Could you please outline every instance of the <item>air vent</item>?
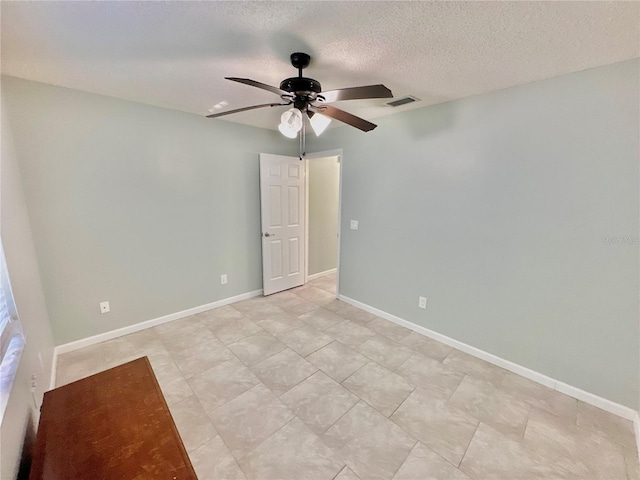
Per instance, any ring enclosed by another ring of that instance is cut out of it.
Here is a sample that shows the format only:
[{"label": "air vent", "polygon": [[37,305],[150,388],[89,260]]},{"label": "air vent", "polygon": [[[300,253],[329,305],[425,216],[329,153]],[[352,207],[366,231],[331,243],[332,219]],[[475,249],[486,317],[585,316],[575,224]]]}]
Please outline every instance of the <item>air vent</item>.
[{"label": "air vent", "polygon": [[387,102],[387,106],[388,105],[392,107],[397,107],[408,104],[414,102],[419,101],[419,99],[413,96],[406,96],[390,102]]}]

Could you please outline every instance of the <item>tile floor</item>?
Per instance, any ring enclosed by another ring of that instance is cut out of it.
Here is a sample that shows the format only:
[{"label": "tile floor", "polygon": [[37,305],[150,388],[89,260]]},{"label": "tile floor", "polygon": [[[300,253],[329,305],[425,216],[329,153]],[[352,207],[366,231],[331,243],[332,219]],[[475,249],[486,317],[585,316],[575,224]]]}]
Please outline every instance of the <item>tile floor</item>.
[{"label": "tile floor", "polygon": [[57,380],[59,386],[146,354],[149,358],[200,480],[237,479],[281,480],[426,479],[582,479],[635,480],[640,478],[634,436],[631,423],[461,352],[335,299],[335,278],[326,275],[294,290],[244,301],[59,356]]}]

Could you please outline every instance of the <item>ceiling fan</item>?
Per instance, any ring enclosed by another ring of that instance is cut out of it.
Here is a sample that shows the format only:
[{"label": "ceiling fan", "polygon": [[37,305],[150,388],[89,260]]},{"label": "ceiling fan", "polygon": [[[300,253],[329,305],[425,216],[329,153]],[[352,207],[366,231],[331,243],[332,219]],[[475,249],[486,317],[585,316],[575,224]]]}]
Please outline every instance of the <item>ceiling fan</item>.
[{"label": "ceiling fan", "polygon": [[302,70],[309,65],[311,58],[307,53],[296,52],[290,55],[291,63],[298,71],[298,76],[285,79],[280,83],[280,87],[274,87],[251,79],[232,77],[225,77],[226,79],[266,90],[279,95],[283,103],[269,103],[251,106],[208,115],[207,118],[213,118],[259,108],[293,105],[281,117],[280,132],[290,138],[295,138],[300,130],[304,129],[304,117],[307,117],[317,136],[328,126],[332,118],[366,132],[374,129],[377,125],[328,104],[336,101],[381,98],[389,98],[393,96],[391,90],[381,84],[322,91],[321,85],[317,80],[303,77]]}]

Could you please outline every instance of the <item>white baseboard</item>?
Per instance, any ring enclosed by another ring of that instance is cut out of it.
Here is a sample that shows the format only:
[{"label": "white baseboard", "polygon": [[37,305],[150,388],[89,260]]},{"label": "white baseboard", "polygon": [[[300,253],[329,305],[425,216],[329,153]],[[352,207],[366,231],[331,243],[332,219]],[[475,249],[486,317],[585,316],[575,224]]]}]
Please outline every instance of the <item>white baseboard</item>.
[{"label": "white baseboard", "polygon": [[530,369],[446,336],[433,331],[343,295],[338,295],[340,300],[421,334],[505,369],[560,392],[623,418],[636,422],[636,437],[640,438],[639,428],[637,418],[639,413],[632,409],[562,382]]},{"label": "white baseboard", "polygon": [[338,270],[335,268],[328,270],[318,273],[306,276],[308,281],[316,279],[336,272]]},{"label": "white baseboard", "polygon": [[57,364],[58,355],[57,346],[53,351],[53,355],[51,368],[50,379],[49,390],[51,390],[55,388],[56,384]]},{"label": "white baseboard", "polygon": [[639,413],[636,413],[633,423],[634,423],[634,429],[638,454],[638,458],[640,462],[640,417]]},{"label": "white baseboard", "polygon": [[257,290],[224,299],[218,301],[181,311],[114,330],[64,344],[55,347],[54,360],[54,364],[57,363],[57,356],[66,353],[133,333],[195,314],[261,295],[263,290]]},{"label": "white baseboard", "polygon": [[585,403],[592,405],[608,412],[629,420],[633,421],[638,412],[630,408],[581,389],[577,387],[570,385],[560,381],[556,381],[555,390],[577,399]]}]

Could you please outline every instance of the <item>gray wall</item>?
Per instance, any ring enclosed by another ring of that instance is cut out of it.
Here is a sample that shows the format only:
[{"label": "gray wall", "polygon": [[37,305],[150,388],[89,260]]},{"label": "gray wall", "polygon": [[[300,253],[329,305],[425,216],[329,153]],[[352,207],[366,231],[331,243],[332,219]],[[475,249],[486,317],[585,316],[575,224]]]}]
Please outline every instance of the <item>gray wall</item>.
[{"label": "gray wall", "polygon": [[[62,88],[5,77],[2,86],[21,170],[48,310],[56,344],[65,343],[261,288],[261,259],[258,154],[262,152],[286,154],[295,152],[295,142],[285,142],[279,133]],[[99,315],[99,301],[110,300],[111,314]],[[220,274],[228,273],[229,284],[220,286]]]},{"label": "gray wall", "polygon": [[[1,119],[0,234],[3,244],[16,307],[26,338],[26,342],[12,390],[2,422],[0,433],[0,479],[13,479],[18,474],[23,448],[28,459],[35,433],[35,426],[39,413],[42,395],[49,385],[54,344],[45,303],[25,199],[21,186],[20,174],[9,124],[6,120],[4,100],[0,112]],[[30,391],[31,375],[36,374],[36,390],[33,396]]]},{"label": "gray wall", "polygon": [[327,271],[337,267],[337,236],[339,192],[339,180],[340,168],[337,157],[309,159],[309,229],[308,274],[310,275]]},{"label": "gray wall", "polygon": [[[410,321],[611,400],[639,409],[639,307],[638,202],[639,62],[635,60],[378,119],[379,128],[366,134],[344,126],[330,130],[317,140],[309,136],[309,152],[344,148],[340,293]],[[427,310],[417,308],[419,295],[429,297]],[[359,231],[348,230],[349,219],[359,219]]]}]

